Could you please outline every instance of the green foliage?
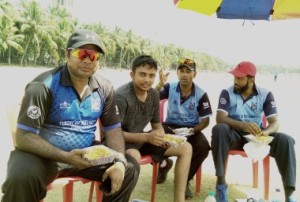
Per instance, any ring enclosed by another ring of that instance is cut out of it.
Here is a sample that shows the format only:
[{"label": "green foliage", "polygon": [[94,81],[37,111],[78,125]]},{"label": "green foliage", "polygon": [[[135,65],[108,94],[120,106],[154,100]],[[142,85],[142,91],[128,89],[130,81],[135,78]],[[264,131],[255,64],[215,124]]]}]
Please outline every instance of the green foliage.
[{"label": "green foliage", "polygon": [[[134,58],[141,54],[148,54],[153,56],[158,61],[161,68],[168,69],[176,69],[177,63],[180,58],[190,58],[195,60],[198,70],[207,71],[224,71],[229,69],[233,66],[217,58],[204,53],[194,52],[181,47],[178,47],[173,44],[158,44],[134,34],[132,30],[124,31],[119,26],[111,30],[99,23],[89,24],[80,24],[65,8],[58,4],[54,4],[46,9],[42,8],[36,0],[27,1],[23,0],[17,7],[17,9],[6,0],[0,0],[0,63],[5,64],[12,64],[24,66],[55,66],[61,63],[65,60],[65,49],[68,38],[75,28],[87,28],[93,30],[101,36],[106,53],[105,58],[100,59],[100,65],[113,68],[122,68],[129,69]],[[286,71],[299,73],[299,68],[295,67],[288,68],[264,66],[259,68],[261,71],[270,72],[270,69],[276,69],[280,72]]]}]

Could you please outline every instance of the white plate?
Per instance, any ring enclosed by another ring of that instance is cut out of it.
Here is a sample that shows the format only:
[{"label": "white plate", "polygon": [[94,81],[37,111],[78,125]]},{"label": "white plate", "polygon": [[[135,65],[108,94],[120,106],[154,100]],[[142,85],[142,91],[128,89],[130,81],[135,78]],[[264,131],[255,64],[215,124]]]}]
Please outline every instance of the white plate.
[{"label": "white plate", "polygon": [[116,155],[116,152],[113,150],[103,145],[95,145],[84,149],[88,152],[87,153],[83,155],[83,158],[90,161],[94,166],[107,164],[113,162]]},{"label": "white plate", "polygon": [[191,134],[189,128],[183,127],[185,128],[178,128],[173,130],[173,133],[174,131],[175,135],[182,136],[189,136],[194,134],[192,132]]},{"label": "white plate", "polygon": [[243,136],[249,141],[250,141],[258,143],[263,143],[268,144],[272,142],[273,138],[272,136],[255,136],[251,134]]}]

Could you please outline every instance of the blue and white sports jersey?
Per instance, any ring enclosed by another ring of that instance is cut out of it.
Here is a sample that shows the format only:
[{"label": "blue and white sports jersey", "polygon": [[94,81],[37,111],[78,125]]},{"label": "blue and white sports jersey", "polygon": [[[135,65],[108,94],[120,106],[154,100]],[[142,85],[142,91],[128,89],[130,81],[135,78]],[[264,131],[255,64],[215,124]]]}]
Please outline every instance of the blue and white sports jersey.
[{"label": "blue and white sports jersey", "polygon": [[121,126],[116,105],[114,90],[110,82],[96,73],[90,79],[86,93],[81,100],[71,81],[68,70],[66,66],[62,66],[46,72],[40,75],[26,86],[25,95],[23,99],[17,125],[18,128],[33,133],[38,134],[50,143],[59,148],[66,151],[91,146],[95,138],[95,133],[97,121],[100,117],[103,130],[107,130]]},{"label": "blue and white sports jersey", "polygon": [[167,112],[166,123],[172,125],[184,126],[193,127],[201,122],[201,119],[212,116],[212,112],[210,102],[206,92],[204,91],[198,86],[193,83],[192,92],[190,96],[186,100],[182,101],[181,100],[180,86],[179,82],[174,82],[165,85],[162,91],[160,91],[160,99],[168,99],[168,108]]},{"label": "blue and white sports jersey", "polygon": [[218,111],[223,111],[227,113],[229,117],[234,118],[232,119],[248,122],[255,122],[257,125],[262,126],[262,119],[264,113],[266,117],[277,116],[277,110],[276,105],[273,94],[269,90],[255,86],[255,93],[246,100],[243,99],[241,95],[234,92],[234,88],[232,85],[231,87],[221,92],[218,105]]}]

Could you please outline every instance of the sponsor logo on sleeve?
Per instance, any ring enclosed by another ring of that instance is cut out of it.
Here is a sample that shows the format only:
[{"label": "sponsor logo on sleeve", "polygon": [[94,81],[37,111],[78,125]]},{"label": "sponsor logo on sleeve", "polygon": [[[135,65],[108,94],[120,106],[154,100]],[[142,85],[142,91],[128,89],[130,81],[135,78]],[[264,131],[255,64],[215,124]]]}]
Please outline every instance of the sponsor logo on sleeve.
[{"label": "sponsor logo on sleeve", "polygon": [[273,101],[272,100],[271,105],[272,108],[276,108],[276,103],[277,102]]},{"label": "sponsor logo on sleeve", "polygon": [[115,106],[116,110],[116,115],[119,115],[119,110],[117,105]]},{"label": "sponsor logo on sleeve", "polygon": [[204,102],[203,105],[203,109],[211,108],[210,107],[210,106],[208,102]]},{"label": "sponsor logo on sleeve", "polygon": [[30,106],[29,106],[27,110],[27,114],[29,118],[30,117],[32,119],[37,119],[41,116],[41,112],[40,108],[34,105]]},{"label": "sponsor logo on sleeve", "polygon": [[225,98],[220,98],[220,102],[219,100],[220,104],[225,105],[227,102]]}]

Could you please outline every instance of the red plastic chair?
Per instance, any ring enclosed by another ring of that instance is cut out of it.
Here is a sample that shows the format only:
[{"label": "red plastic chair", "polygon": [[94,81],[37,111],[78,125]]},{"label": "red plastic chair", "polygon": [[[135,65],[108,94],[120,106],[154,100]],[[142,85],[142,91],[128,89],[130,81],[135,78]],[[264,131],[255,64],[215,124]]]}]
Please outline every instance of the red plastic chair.
[{"label": "red plastic chair", "polygon": [[156,189],[158,173],[159,167],[159,163],[156,163],[152,158],[150,155],[143,155],[139,163],[141,165],[152,164],[153,167],[152,171],[152,175],[151,190],[151,200],[149,201],[154,202],[155,200]]},{"label": "red plastic chair", "polygon": [[[159,163],[156,163],[152,158],[150,155],[145,155],[143,156],[142,156],[139,162],[140,166],[141,165],[151,164],[153,166],[152,173],[151,191],[151,200],[149,201],[154,202],[155,200],[156,189],[158,173],[159,167]],[[99,120],[97,131],[96,129],[96,134],[101,134],[95,138],[101,141],[102,140],[101,133],[102,135],[101,128],[102,126],[100,121]]]},{"label": "red plastic chair", "polygon": [[[73,202],[73,186],[75,182],[81,182],[84,184],[91,182],[89,196],[88,202],[92,202],[93,200],[93,190],[94,186],[97,187],[96,192],[96,202],[101,202],[102,200],[102,193],[99,189],[100,182],[92,181],[88,179],[83,178],[76,176],[72,177],[61,177],[56,179],[51,183],[47,186],[47,191],[54,189],[55,185],[63,185],[62,190],[63,198],[63,202]],[[15,145],[15,140],[16,124],[17,118],[19,111],[20,105],[16,106],[18,107],[12,109],[8,108],[7,111],[7,117],[8,119],[13,141],[13,145]],[[40,200],[40,202],[43,202],[43,200]]]},{"label": "red plastic chair", "polygon": [[[103,193],[99,190],[100,182],[92,181],[84,178],[73,176],[75,177],[64,177],[55,179],[52,183],[47,186],[47,191],[49,191],[53,189],[55,185],[63,185],[62,190],[63,198],[63,202],[73,202],[73,190],[74,182],[80,182],[84,184],[91,182],[90,188],[88,202],[92,202],[93,200],[93,191],[95,186],[96,196],[96,202],[101,202],[102,200]],[[43,200],[40,200],[40,202],[43,202]]]},{"label": "red plastic chair", "polygon": [[[269,187],[270,169],[270,157],[268,154],[263,160],[263,164],[264,182],[264,199],[267,200],[269,199]],[[252,162],[253,180],[253,186],[254,188],[258,188],[258,161]],[[227,170],[227,165],[229,157],[229,155],[239,155],[243,157],[248,157],[244,150],[230,150],[227,158],[225,164],[225,175]],[[267,117],[263,116],[263,125],[266,126],[266,118]]]},{"label": "red plastic chair", "polygon": [[[195,192],[196,194],[200,194],[201,188],[201,180],[202,172],[202,168],[200,165],[196,173],[196,181],[195,179],[196,187]],[[160,100],[160,119],[161,123],[165,120],[166,116],[165,115],[165,111],[168,109],[164,106],[168,104],[168,100],[166,99],[162,99],[164,100]]]}]

